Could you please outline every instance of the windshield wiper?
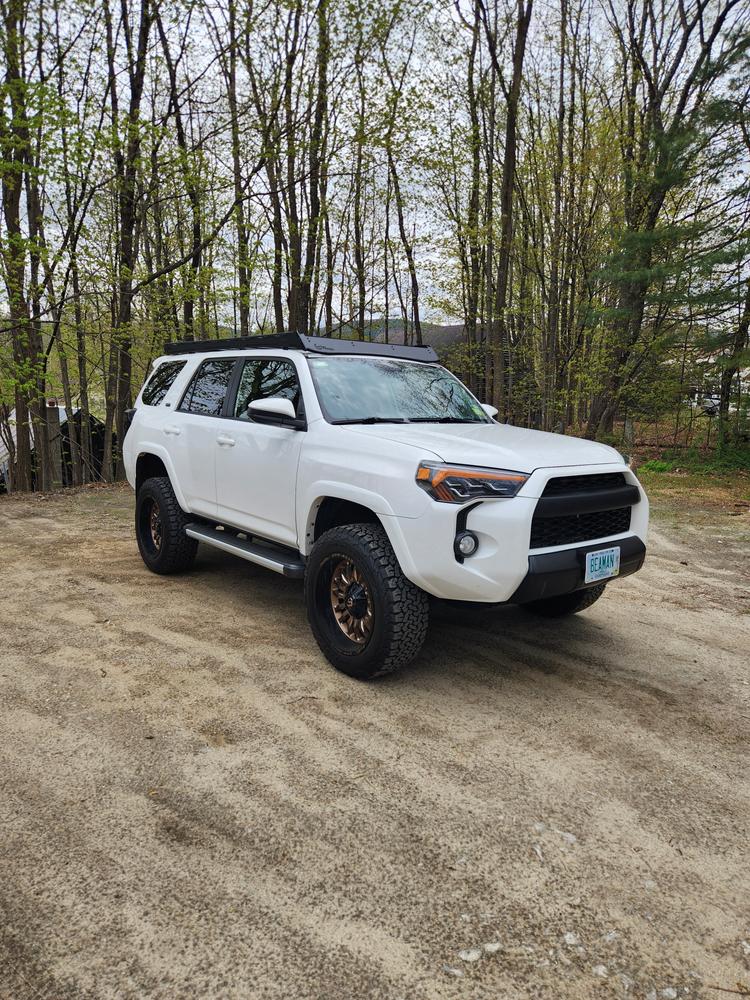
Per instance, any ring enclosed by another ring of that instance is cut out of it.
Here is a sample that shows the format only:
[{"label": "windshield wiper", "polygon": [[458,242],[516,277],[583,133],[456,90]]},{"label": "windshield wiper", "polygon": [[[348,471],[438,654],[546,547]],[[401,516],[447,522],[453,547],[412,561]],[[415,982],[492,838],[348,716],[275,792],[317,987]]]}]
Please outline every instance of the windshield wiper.
[{"label": "windshield wiper", "polygon": [[369,416],[369,417],[356,418],[336,419],[329,422],[335,425],[356,424],[402,423],[410,423],[409,419],[402,417],[391,417]]},{"label": "windshield wiper", "polygon": [[409,419],[412,423],[416,422],[449,423],[485,423],[481,418],[465,418],[446,416],[434,416],[432,417],[416,417]]},{"label": "windshield wiper", "polygon": [[487,422],[480,419],[445,416],[419,417],[405,418],[407,417],[393,417],[367,416],[369,417],[336,419],[329,422],[335,425],[358,424],[368,424],[395,423],[399,424],[420,423],[482,423]]}]

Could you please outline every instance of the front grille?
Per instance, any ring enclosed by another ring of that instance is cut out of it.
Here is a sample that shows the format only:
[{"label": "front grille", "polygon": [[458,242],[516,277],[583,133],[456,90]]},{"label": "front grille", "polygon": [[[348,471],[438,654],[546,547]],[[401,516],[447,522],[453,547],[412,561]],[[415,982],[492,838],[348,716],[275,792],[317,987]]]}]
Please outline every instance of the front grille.
[{"label": "front grille", "polygon": [[[602,538],[628,531],[630,526],[631,507],[622,507],[612,510],[547,518],[535,516],[532,522],[530,547],[537,548],[570,544]],[[567,477],[571,478],[588,478],[586,477]]]},{"label": "front grille", "polygon": [[625,475],[619,471],[613,473],[587,474],[552,478],[548,481],[542,494],[545,497],[566,494],[588,492],[596,490],[614,488],[626,485]]}]

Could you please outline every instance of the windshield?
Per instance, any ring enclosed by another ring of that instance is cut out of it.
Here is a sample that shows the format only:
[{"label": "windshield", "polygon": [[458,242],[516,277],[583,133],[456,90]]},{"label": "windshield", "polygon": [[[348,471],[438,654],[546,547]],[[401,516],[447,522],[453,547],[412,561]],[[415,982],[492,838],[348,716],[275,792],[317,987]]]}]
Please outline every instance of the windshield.
[{"label": "windshield", "polygon": [[309,365],[323,413],[330,423],[423,422],[456,422],[487,423],[489,419],[480,405],[460,381],[439,365],[410,362],[388,358],[339,356],[341,357],[309,358]]}]

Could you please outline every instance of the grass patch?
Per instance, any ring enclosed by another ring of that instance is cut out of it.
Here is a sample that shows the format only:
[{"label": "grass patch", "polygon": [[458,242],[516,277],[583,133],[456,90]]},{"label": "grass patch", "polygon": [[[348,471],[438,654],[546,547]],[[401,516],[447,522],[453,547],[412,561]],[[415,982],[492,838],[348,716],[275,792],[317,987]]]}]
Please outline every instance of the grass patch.
[{"label": "grass patch", "polygon": [[652,460],[637,468],[636,473],[651,500],[668,509],[720,512],[750,520],[750,470],[737,469],[732,471],[706,470],[692,471],[676,463],[674,468],[663,469],[664,461]]},{"label": "grass patch", "polygon": [[654,458],[642,464],[639,469],[652,473],[684,472],[708,475],[716,473],[750,471],[750,447],[728,446],[713,452],[704,452],[697,449],[675,450],[666,450],[660,458]]},{"label": "grass patch", "polygon": [[667,509],[722,512],[728,515],[750,518],[750,447],[733,446],[708,452],[697,449],[682,449],[667,450],[659,457],[652,458],[637,466],[637,474],[649,496]]},{"label": "grass patch", "polygon": [[640,471],[644,471],[648,473],[664,473],[673,471],[673,462],[661,459],[652,459],[642,464],[639,468]]}]

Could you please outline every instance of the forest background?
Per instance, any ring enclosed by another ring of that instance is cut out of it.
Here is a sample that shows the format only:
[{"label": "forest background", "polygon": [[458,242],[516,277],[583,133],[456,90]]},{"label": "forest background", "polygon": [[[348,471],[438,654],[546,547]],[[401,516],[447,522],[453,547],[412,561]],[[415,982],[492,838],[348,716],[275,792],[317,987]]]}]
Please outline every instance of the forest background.
[{"label": "forest background", "polygon": [[[624,444],[653,444],[739,468],[748,466],[750,272],[750,10],[738,0],[287,0],[0,0],[0,439],[9,458],[6,488],[48,490],[55,480],[49,399],[79,418],[68,422],[71,482],[118,478],[125,413],[164,342],[294,330],[326,336],[435,344],[445,362],[509,422]],[[102,424],[104,460],[97,472],[92,453],[92,418]]]}]

